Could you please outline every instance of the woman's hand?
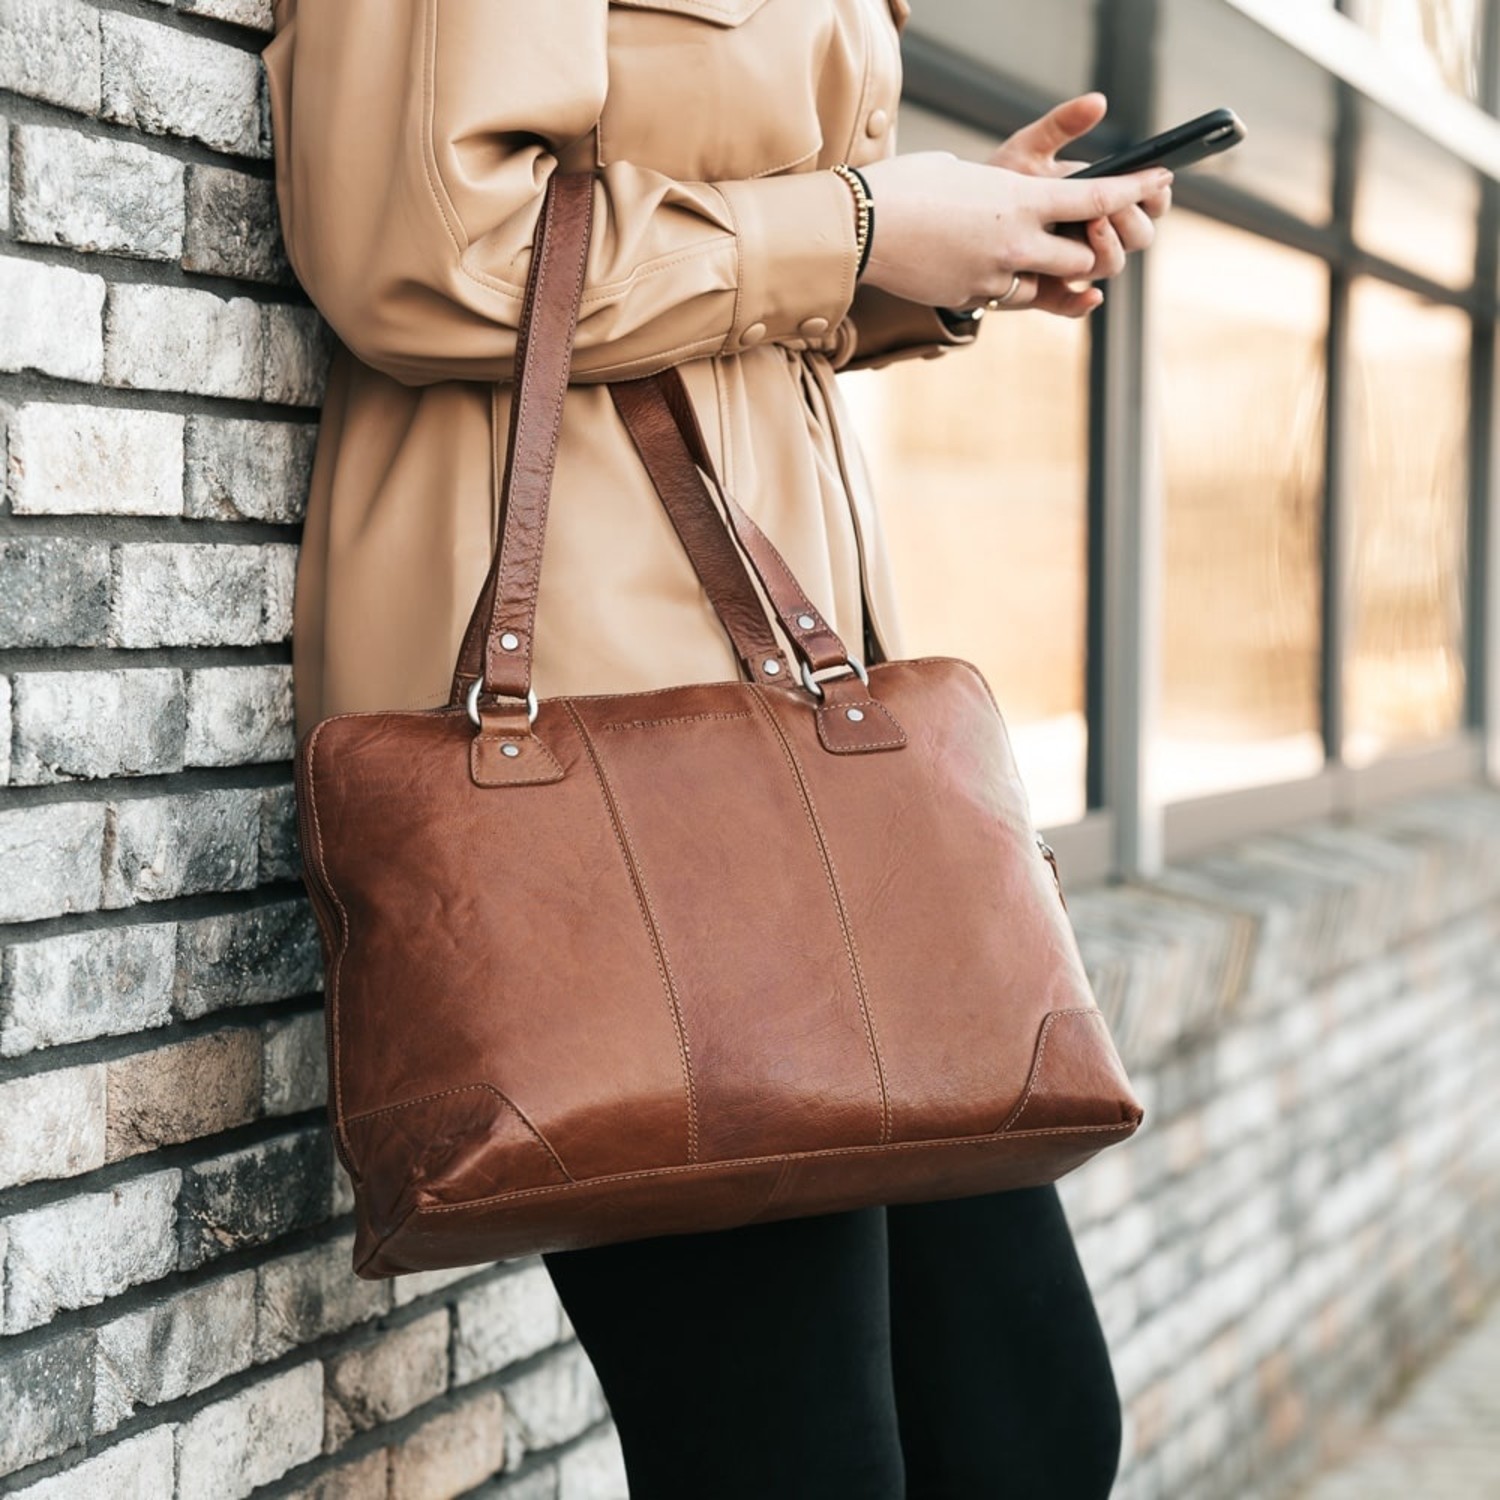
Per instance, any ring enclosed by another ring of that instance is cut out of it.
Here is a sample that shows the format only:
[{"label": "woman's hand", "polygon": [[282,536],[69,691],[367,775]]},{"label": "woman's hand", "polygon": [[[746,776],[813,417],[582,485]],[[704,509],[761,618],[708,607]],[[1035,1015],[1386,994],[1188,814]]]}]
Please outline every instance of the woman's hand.
[{"label": "woman's hand", "polygon": [[[1097,127],[1107,112],[1107,100],[1097,91],[1066,101],[1010,137],[989,157],[989,164],[1036,176],[1063,177],[1077,171],[1079,163],[1058,161],[1058,153]],[[1126,254],[1147,249],[1154,241],[1155,223],[1171,209],[1171,190],[1169,185],[1107,219],[1095,219],[1086,226],[1090,244],[1096,247],[1102,268],[1101,279],[1117,274],[1124,266]],[[1100,304],[1104,295],[1095,287],[1079,288],[1051,276],[1039,278],[1029,300],[1019,293],[1006,307],[1032,306],[1064,316],[1082,317]]]},{"label": "woman's hand", "polygon": [[[1082,316],[1103,299],[1096,288],[1069,286],[1119,274],[1127,250],[1148,244],[1153,218],[1166,211],[1172,174],[1159,168],[1119,177],[1068,182],[1069,166],[1056,161],[1056,152],[1099,122],[1104,110],[1103,96],[1091,95],[1066,103],[1010,138],[988,163],[963,161],[947,151],[900,154],[863,167],[877,205],[875,234],[863,280],[909,300],[956,308],[974,307],[1010,293],[1006,307],[1038,306],[1064,315]],[[1086,239],[1055,232],[1054,227],[1069,222],[1089,225]]]}]

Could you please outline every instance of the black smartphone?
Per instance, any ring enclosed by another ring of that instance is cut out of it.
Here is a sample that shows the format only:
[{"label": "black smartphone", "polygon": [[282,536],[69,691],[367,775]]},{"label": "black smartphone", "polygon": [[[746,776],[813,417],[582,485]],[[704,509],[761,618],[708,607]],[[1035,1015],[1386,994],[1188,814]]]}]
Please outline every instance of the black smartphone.
[{"label": "black smartphone", "polygon": [[1241,142],[1247,134],[1244,124],[1230,108],[1220,108],[1111,155],[1070,175],[1082,179],[1121,175],[1159,166],[1176,171],[1231,148]]}]

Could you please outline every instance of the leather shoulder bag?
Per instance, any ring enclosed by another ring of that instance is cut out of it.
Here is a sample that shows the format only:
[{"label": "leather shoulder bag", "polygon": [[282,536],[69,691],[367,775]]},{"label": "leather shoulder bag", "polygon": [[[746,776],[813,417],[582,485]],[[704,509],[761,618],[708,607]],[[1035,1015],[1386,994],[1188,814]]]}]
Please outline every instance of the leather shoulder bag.
[{"label": "leather shoulder bag", "polygon": [[528,276],[503,472],[501,533],[442,708],[334,715],[302,736],[295,765],[304,873],[319,921],[325,961],[331,1126],[356,1199],[355,1271],[366,1278],[869,1205],[956,1197],[1052,1181],[1136,1130],[1143,1116],[1089,987],[1050,854],[1036,832],[1000,713],[978,670],[954,659],[859,662],[809,601],[770,542],[720,485],[677,372],[611,384],[612,398],[735,649],[743,680],[616,695],[536,699],[531,687],[532,635],[552,473],[590,234],[592,174],[558,173],[549,181]]}]

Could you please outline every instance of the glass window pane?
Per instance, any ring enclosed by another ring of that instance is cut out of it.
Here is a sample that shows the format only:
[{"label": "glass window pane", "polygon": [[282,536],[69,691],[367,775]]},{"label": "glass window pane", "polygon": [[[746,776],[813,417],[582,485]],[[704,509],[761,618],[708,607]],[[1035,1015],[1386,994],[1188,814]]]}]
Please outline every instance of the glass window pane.
[{"label": "glass window pane", "polygon": [[1434,305],[1380,282],[1362,280],[1351,290],[1351,370],[1353,563],[1349,662],[1346,668],[1347,761],[1365,764],[1389,747],[1441,737],[1460,727],[1463,704],[1470,322],[1459,310]]},{"label": "glass window pane", "polygon": [[1478,100],[1484,0],[1352,0],[1351,13],[1373,33],[1392,58],[1424,79],[1471,99]]},{"label": "glass window pane", "polygon": [[1473,284],[1480,194],[1478,174],[1406,124],[1368,102],[1362,109],[1363,127],[1354,229],[1357,241],[1369,251],[1423,273],[1446,286],[1461,289]]},{"label": "glass window pane", "polygon": [[1094,69],[1094,32],[1096,0],[1049,0],[1042,6],[1031,0],[919,0],[913,10],[908,29],[925,35],[1045,94],[1061,98],[1086,92],[1090,88]]},{"label": "glass window pane", "polygon": [[1036,820],[1043,825],[1074,821],[1085,812],[1084,670],[1087,572],[1087,330],[1080,323],[1039,315],[994,313],[973,347],[933,361],[916,359],[838,377],[871,471],[889,546],[908,654],[950,654],[971,661],[985,674],[1003,711]]},{"label": "glass window pane", "polygon": [[1324,762],[1320,718],[1321,543],[1328,271],[1317,259],[1180,211],[1166,222],[1151,257],[1161,467],[1165,515],[1161,704],[1148,784],[1154,797],[1167,801],[1314,774]]},{"label": "glass window pane", "polygon": [[1335,82],[1317,66],[1252,20],[1218,0],[1162,0],[1158,54],[1158,91],[1154,129],[1165,129],[1222,105],[1234,108],[1247,123],[1248,140],[1222,157],[1192,170],[1222,175],[1227,181],[1312,223],[1327,223],[1332,215],[1333,144],[1337,120]]}]

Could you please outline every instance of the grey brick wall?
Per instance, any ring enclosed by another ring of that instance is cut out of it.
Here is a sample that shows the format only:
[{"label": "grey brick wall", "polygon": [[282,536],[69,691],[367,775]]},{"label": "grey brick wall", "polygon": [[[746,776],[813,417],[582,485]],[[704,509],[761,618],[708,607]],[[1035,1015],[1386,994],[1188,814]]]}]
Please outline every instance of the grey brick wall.
[{"label": "grey brick wall", "polygon": [[1347,826],[1317,825],[1263,837],[1169,870],[1152,882],[1069,897],[1090,972],[1149,1112],[1141,1133],[1064,1181],[1063,1193],[1110,1340],[1127,1416],[1126,1456],[1116,1500],[1268,1500],[1286,1496],[1360,1427],[1500,1286],[1500,1120],[1493,1109],[1500,1058],[1500,793],[1475,787],[1392,805]]},{"label": "grey brick wall", "polygon": [[263,1495],[436,1500],[484,1486],[488,1495],[594,1500],[623,1492],[602,1400],[536,1263],[368,1286],[351,1277],[347,1188],[323,1130],[324,1057],[315,930],[297,877],[291,792],[290,585],[328,347],[322,326],[292,281],[277,231],[259,53],[271,25],[268,0],[0,0],[0,725],[0,1492],[40,1500],[191,1500]]},{"label": "grey brick wall", "polygon": [[[349,1275],[349,1198],[322,1125],[324,1070],[316,938],[297,875],[290,784],[289,590],[327,343],[291,279],[276,233],[258,55],[270,14],[257,0],[0,0],[0,926],[0,1494],[47,1500],[301,1497],[305,1500],[428,1500],[470,1494],[517,1500],[607,1500],[622,1493],[616,1452],[594,1380],[536,1262],[368,1285]],[[1124,1500],[1239,1500],[1283,1494],[1342,1429],[1363,1419],[1500,1279],[1500,1133],[1488,1108],[1500,1062],[1500,796],[1477,791],[1425,798],[1346,826],[1263,837],[1134,887],[1069,893],[1090,971],[1151,1114],[1143,1133],[1063,1184],[1112,1343],[1128,1416]]]}]

